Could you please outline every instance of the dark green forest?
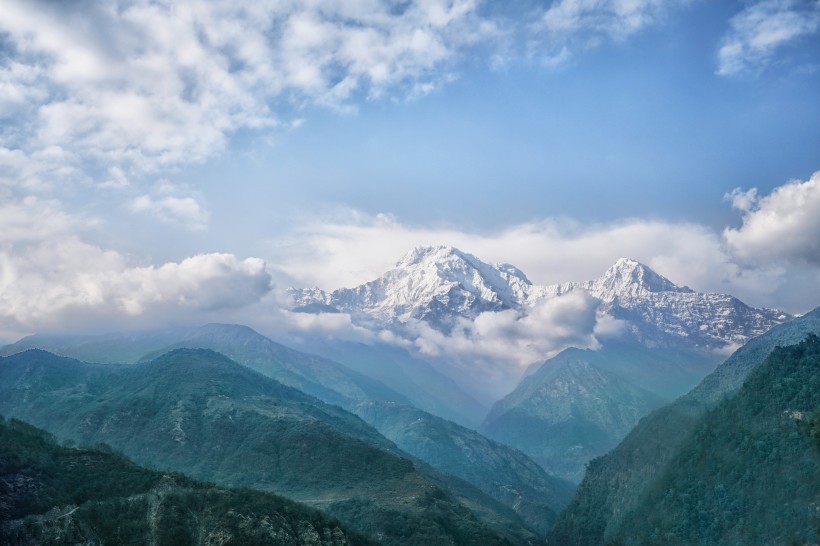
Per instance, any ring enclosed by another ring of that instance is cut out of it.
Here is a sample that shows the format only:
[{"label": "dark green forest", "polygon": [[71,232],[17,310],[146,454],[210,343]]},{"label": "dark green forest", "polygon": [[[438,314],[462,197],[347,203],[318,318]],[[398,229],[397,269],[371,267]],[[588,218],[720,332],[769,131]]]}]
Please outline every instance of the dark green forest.
[{"label": "dark green forest", "polygon": [[[483,523],[452,494],[441,489],[448,484],[426,477],[397,447],[356,416],[261,375],[210,350],[177,349],[147,363],[128,366],[86,364],[40,351],[28,351],[5,358],[0,367],[0,412],[27,420],[77,444],[107,443],[140,464],[166,469],[222,485],[274,492],[318,508],[349,523],[354,528],[387,544],[459,543],[456,537],[472,537],[471,543],[503,544],[507,540]],[[515,515],[478,491],[469,489],[470,499],[494,514],[489,522],[520,544],[536,538]]]},{"label": "dark green forest", "polygon": [[719,405],[700,420],[694,434],[623,526],[626,542],[646,544],[805,544],[820,541],[820,450],[812,434],[818,430],[820,410],[820,338],[812,336],[799,345],[777,349],[751,374],[737,395]]},{"label": "dark green forest", "polygon": [[[596,482],[588,479],[554,531],[553,540],[559,544],[599,544],[601,535],[610,544],[710,544],[733,545],[758,544],[810,544],[820,541],[820,353],[820,338],[812,335],[798,345],[777,348],[751,372],[739,390],[699,417],[690,414],[686,427],[690,430],[650,485],[632,501],[634,508],[622,515],[618,525],[606,528],[590,509]],[[613,475],[612,459],[602,458],[591,463],[588,476]],[[643,425],[658,422],[657,416]],[[640,437],[649,437],[645,429]]]},{"label": "dark green forest", "polygon": [[555,544],[578,545],[598,545],[632,535],[626,521],[672,465],[677,455],[691,440],[705,414],[719,404],[735,395],[751,372],[763,362],[769,354],[779,346],[791,346],[799,343],[809,335],[820,333],[820,308],[776,327],[740,348],[690,392],[668,405],[643,418],[618,446],[608,453],[591,461],[587,466],[585,476],[570,504],[559,516],[558,523],[549,535]]},{"label": "dark green forest", "polygon": [[223,489],[182,476],[141,468],[103,444],[94,448],[77,448],[59,444],[53,435],[18,420],[0,418],[0,544],[145,544],[178,545],[210,542],[224,544],[311,544],[334,545],[375,544],[371,540],[318,511],[278,496],[247,489]]}]

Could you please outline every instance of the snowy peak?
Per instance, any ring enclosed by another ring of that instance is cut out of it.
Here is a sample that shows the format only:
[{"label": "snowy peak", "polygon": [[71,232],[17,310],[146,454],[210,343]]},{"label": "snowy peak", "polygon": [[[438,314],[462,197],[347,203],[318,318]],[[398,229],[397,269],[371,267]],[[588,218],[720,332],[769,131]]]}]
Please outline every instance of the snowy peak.
[{"label": "snowy peak", "polygon": [[397,269],[404,269],[427,264],[436,264],[451,261],[468,261],[468,256],[474,260],[476,259],[451,246],[443,245],[436,245],[434,246],[419,246],[414,248],[398,260],[395,267]]},{"label": "snowy peak", "polygon": [[450,246],[423,246],[415,248],[398,261],[395,268],[387,273],[382,279],[389,279],[401,283],[406,281],[418,286],[433,289],[442,288],[453,283],[474,287],[481,285],[484,277],[492,267],[482,262],[475,257]]},{"label": "snowy peak", "polygon": [[488,264],[471,255],[451,246],[421,246],[415,248],[399,259],[395,267],[379,278],[354,288],[337,290],[329,294],[316,289],[291,290],[296,306],[301,307],[313,304],[324,304],[349,313],[357,320],[366,322],[374,320],[383,323],[404,322],[411,318],[421,319],[446,331],[459,317],[474,318],[484,311],[497,311],[519,307],[526,298],[530,282],[520,270],[508,265],[500,267]]},{"label": "snowy peak", "polygon": [[415,248],[404,256],[397,262],[396,267],[384,276],[396,280],[403,279],[417,281],[425,278],[429,287],[451,287],[454,283],[486,299],[503,301],[508,304],[517,299],[511,292],[509,284],[531,284],[522,271],[508,264],[498,265],[490,265],[471,255],[451,246],[421,246]]},{"label": "snowy peak", "polygon": [[620,258],[598,279],[589,283],[588,288],[593,295],[606,302],[613,302],[616,298],[627,297],[639,297],[651,293],[673,292],[684,293],[692,293],[693,291],[687,287],[679,287],[668,279],[658,274],[646,266],[634,260],[626,258]]}]

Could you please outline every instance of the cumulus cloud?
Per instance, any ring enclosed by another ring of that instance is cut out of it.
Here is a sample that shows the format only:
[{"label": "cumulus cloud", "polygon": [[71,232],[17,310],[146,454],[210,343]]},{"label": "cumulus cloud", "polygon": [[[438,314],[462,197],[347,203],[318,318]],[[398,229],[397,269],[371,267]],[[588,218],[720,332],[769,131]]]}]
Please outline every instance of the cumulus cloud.
[{"label": "cumulus cloud", "polygon": [[291,313],[278,308],[264,326],[280,333],[286,332],[302,342],[314,335],[357,341],[370,344],[380,342],[399,346],[422,358],[428,360],[480,397],[489,401],[496,400],[513,389],[528,366],[543,361],[568,347],[594,348],[600,346],[596,334],[600,322],[608,335],[616,335],[616,328],[606,316],[597,313],[599,302],[583,291],[569,294],[540,302],[525,312],[510,310],[482,313],[473,320],[460,318],[451,331],[445,333],[420,320],[410,319],[395,332],[370,330],[354,324],[347,313],[331,313],[313,314]]},{"label": "cumulus cloud", "polygon": [[[596,278],[620,257],[633,257],[668,274],[678,283],[709,289],[728,257],[722,254],[720,236],[707,227],[695,224],[634,219],[606,224],[584,224],[568,219],[551,219],[514,225],[493,233],[475,233],[448,227],[420,227],[405,224],[393,216],[382,214],[370,216],[353,210],[331,219],[325,217],[308,220],[277,244],[272,253],[281,256],[275,267],[303,285],[316,285],[325,289],[354,286],[373,279],[392,267],[402,254],[416,246],[448,244],[469,252],[485,261],[511,263],[520,268],[538,285]],[[689,264],[674,270],[663,265]]]},{"label": "cumulus cloud", "polygon": [[85,222],[65,214],[57,202],[28,197],[19,202],[9,197],[0,207],[0,330],[5,336],[51,328],[110,327],[115,324],[130,325],[176,321],[199,321],[210,313],[229,311],[256,303],[271,290],[271,279],[262,260],[257,258],[239,259],[232,254],[211,253],[198,255],[160,265],[135,265],[121,253],[84,241],[78,234]]},{"label": "cumulus cloud", "polygon": [[768,195],[760,197],[755,188],[745,192],[737,188],[729,196],[734,207],[742,213],[742,225],[737,228],[726,228],[724,236],[733,254],[746,262],[763,263],[779,260],[808,263],[820,267],[820,170],[805,181],[795,181],[776,188]]},{"label": "cumulus cloud", "polygon": [[522,314],[512,310],[482,313],[473,320],[462,319],[449,334],[442,333],[423,322],[416,321],[411,324],[411,331],[417,335],[414,342],[421,354],[433,357],[446,356],[459,358],[473,366],[476,358],[482,358],[509,362],[521,368],[552,355],[569,346],[591,347],[598,345],[594,335],[598,302],[584,292],[577,292],[542,301]]},{"label": "cumulus cloud", "polygon": [[815,0],[763,0],[749,4],[730,21],[730,30],[723,39],[718,54],[718,74],[726,76],[759,71],[771,63],[777,52],[796,40],[817,34],[820,29],[820,3]]}]

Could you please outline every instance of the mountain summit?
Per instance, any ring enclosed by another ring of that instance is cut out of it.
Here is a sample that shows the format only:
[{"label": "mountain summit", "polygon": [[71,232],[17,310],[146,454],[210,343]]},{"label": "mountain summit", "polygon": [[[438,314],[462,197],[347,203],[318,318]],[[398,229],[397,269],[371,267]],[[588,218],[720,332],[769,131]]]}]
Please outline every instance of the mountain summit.
[{"label": "mountain summit", "polygon": [[414,248],[397,262],[396,266],[377,279],[354,288],[344,288],[328,293],[318,289],[290,289],[295,309],[333,309],[348,313],[356,323],[383,328],[393,328],[412,320],[420,320],[447,334],[461,318],[472,320],[482,313],[512,309],[524,313],[545,300],[581,290],[600,300],[602,312],[624,322],[629,335],[647,345],[677,345],[709,349],[738,345],[791,317],[777,310],[755,309],[728,295],[698,293],[687,287],[682,287],[637,261],[621,257],[597,279],[546,286],[533,284],[521,270],[509,264],[489,264],[452,246],[424,246]]},{"label": "mountain summit", "polygon": [[587,283],[592,294],[603,301],[611,302],[616,298],[628,295],[638,297],[651,293],[669,292],[688,293],[694,293],[690,288],[677,286],[667,278],[660,275],[641,263],[628,258],[621,258],[598,279]]},{"label": "mountain summit", "polygon": [[402,257],[393,268],[377,279],[354,288],[346,288],[327,293],[317,289],[290,289],[297,307],[303,308],[311,304],[324,304],[350,314],[357,322],[385,325],[406,322],[412,319],[422,320],[443,331],[449,330],[458,317],[473,318],[484,312],[517,308],[524,303],[530,283],[520,270],[508,265],[494,266],[483,262],[474,256],[450,246],[422,246],[415,248]]}]

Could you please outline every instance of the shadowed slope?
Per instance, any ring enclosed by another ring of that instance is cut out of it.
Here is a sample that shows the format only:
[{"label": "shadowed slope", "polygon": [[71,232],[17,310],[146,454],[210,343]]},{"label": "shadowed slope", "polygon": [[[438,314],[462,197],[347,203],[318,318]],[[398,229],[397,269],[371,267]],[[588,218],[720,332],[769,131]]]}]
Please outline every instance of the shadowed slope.
[{"label": "shadowed slope", "polygon": [[207,543],[215,541],[249,544],[286,544],[307,543],[322,545],[357,544],[376,544],[368,539],[346,528],[344,524],[315,510],[275,495],[246,490],[228,490],[196,482],[181,475],[169,475],[139,467],[121,456],[105,450],[61,448],[48,433],[16,420],[5,422],[0,419],[0,543],[23,545],[69,543],[98,544],[183,544],[199,540]]},{"label": "shadowed slope", "polygon": [[385,543],[430,542],[435,543],[504,542],[432,482],[420,474],[399,450],[359,418],[263,376],[210,350],[176,350],[147,363],[130,366],[85,365],[36,350],[18,354],[0,361],[0,412],[24,418],[57,434],[86,443],[106,442],[138,461],[185,472],[197,478],[273,491],[321,508],[352,523],[356,528],[381,537]]},{"label": "shadowed slope", "polygon": [[616,448],[606,455],[590,462],[584,478],[572,502],[560,515],[554,534],[560,544],[601,544],[621,532],[624,520],[636,507],[644,492],[651,489],[693,433],[701,416],[720,401],[737,390],[748,375],[776,346],[795,345],[811,333],[820,333],[820,307],[803,316],[781,325],[750,341],[738,350],[688,394],[641,420],[638,424]]}]

